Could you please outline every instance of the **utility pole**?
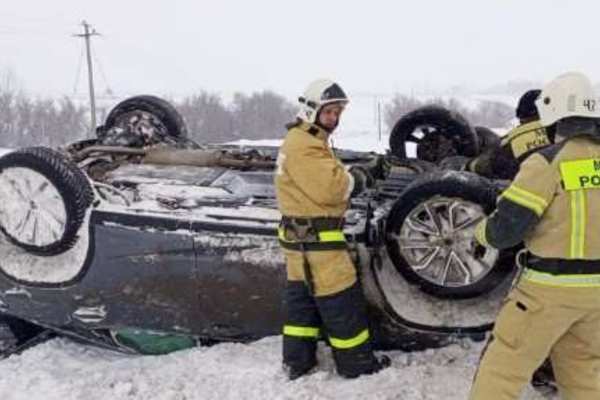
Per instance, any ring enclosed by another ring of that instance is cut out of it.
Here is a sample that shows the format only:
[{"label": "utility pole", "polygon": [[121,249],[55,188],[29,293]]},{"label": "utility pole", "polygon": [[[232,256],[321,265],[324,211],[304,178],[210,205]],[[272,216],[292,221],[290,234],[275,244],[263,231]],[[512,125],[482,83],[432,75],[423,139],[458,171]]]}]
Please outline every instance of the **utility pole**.
[{"label": "utility pole", "polygon": [[95,31],[87,21],[83,20],[81,24],[83,26],[84,32],[83,34],[75,34],[72,36],[83,38],[85,39],[86,51],[87,57],[88,75],[89,91],[90,101],[91,123],[90,131],[93,136],[95,134],[96,124],[96,113],[95,94],[94,89],[93,70],[91,52],[91,45],[90,36],[101,35]]},{"label": "utility pole", "polygon": [[378,132],[378,141],[381,142],[382,138],[382,130],[381,111],[381,103],[379,100],[379,98],[377,98],[377,112]]}]

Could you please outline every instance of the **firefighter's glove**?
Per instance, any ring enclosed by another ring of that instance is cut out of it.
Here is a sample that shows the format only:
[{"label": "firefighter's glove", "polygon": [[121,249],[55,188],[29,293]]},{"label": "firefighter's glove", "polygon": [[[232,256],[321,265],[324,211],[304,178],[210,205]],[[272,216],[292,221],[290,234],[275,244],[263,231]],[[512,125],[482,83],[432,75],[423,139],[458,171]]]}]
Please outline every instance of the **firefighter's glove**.
[{"label": "firefighter's glove", "polygon": [[367,189],[372,188],[375,184],[375,180],[370,174],[368,170],[363,166],[356,165],[349,168],[348,172],[353,178],[354,182],[354,186],[350,195],[352,197],[359,195]]},{"label": "firefighter's glove", "polygon": [[389,176],[391,168],[391,164],[386,160],[385,156],[377,154],[372,160],[367,163],[363,165],[373,179],[378,180],[384,180]]}]

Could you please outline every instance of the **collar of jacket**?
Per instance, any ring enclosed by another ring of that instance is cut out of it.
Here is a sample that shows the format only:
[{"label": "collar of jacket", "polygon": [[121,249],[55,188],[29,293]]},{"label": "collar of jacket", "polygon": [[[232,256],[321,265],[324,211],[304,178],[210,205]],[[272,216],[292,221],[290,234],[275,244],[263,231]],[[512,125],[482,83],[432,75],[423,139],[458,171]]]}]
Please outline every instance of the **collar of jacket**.
[{"label": "collar of jacket", "polygon": [[591,137],[595,139],[600,139],[600,132],[597,125],[598,121],[596,119],[586,118],[572,117],[560,120],[556,123],[556,136],[561,139],[569,139],[574,137],[585,136]]},{"label": "collar of jacket", "polygon": [[520,136],[525,133],[539,129],[544,129],[539,120],[534,120],[529,122],[519,125],[508,132],[501,140],[501,145],[506,145],[516,138],[516,137]]},{"label": "collar of jacket", "polygon": [[322,128],[314,124],[311,124],[307,122],[303,121],[298,126],[299,129],[308,133],[311,135],[324,141],[328,141],[327,140],[329,136],[329,133]]}]

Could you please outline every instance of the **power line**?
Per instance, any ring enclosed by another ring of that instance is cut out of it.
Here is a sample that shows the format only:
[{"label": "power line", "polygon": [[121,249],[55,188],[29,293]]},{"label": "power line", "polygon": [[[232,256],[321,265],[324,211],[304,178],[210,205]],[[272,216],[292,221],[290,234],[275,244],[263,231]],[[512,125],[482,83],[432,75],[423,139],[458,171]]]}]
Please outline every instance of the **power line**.
[{"label": "power line", "polygon": [[0,35],[15,36],[45,35],[64,35],[64,31],[62,25],[42,26],[38,24],[32,25],[28,24],[24,25],[14,25],[0,24]]},{"label": "power line", "polygon": [[80,47],[80,56],[78,62],[77,70],[75,78],[75,80],[73,88],[73,94],[77,93],[78,86],[81,73],[82,62],[84,57],[84,49],[83,45],[81,46]]},{"label": "power line", "polygon": [[103,65],[99,57],[95,54],[94,55],[94,61],[95,61],[99,68],[100,74],[104,82],[105,86],[105,92],[112,95],[114,93],[109,83],[104,70]]},{"label": "power line", "polygon": [[21,13],[12,14],[2,10],[0,13],[0,20],[4,21],[8,21],[15,22],[22,24],[34,24],[39,26],[44,24],[49,25],[64,24],[71,23],[72,19],[65,16],[63,12],[57,12],[56,14],[52,14],[44,13],[44,16],[40,16],[24,15]]}]

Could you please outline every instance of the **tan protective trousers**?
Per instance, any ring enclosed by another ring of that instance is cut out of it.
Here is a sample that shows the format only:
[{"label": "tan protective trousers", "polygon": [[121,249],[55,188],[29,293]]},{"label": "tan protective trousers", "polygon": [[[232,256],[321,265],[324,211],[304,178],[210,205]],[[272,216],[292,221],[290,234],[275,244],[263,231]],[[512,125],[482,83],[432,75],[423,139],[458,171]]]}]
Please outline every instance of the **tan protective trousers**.
[{"label": "tan protective trousers", "polygon": [[470,400],[507,400],[518,399],[522,390],[529,382],[533,373],[542,363],[546,357],[550,355],[559,389],[563,399],[572,400],[587,400],[600,399],[600,288],[577,288],[555,287],[533,283],[522,279],[519,283],[509,294],[497,318],[493,333],[492,341],[484,352],[470,395]]},{"label": "tan protective trousers", "polygon": [[[312,283],[314,286],[314,295],[319,297],[332,295],[340,292],[352,286],[357,280],[357,273],[350,255],[347,250],[326,250],[324,251],[307,251],[304,255],[309,265],[310,271],[312,274]],[[286,258],[287,276],[288,281],[305,281],[304,266],[304,260],[302,252],[293,250],[283,249]]]}]

